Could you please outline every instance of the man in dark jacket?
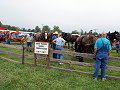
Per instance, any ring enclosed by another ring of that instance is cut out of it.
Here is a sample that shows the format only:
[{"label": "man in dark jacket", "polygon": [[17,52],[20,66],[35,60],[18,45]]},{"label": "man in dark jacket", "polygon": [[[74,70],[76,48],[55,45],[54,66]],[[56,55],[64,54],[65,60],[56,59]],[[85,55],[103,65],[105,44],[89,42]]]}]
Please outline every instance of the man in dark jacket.
[{"label": "man in dark jacket", "polygon": [[[58,39],[58,32],[57,31],[53,33],[52,40],[52,49],[55,50],[56,50],[56,44],[53,43],[53,39],[54,41],[57,37]],[[53,58],[56,59],[57,59],[57,53],[53,53]]]}]

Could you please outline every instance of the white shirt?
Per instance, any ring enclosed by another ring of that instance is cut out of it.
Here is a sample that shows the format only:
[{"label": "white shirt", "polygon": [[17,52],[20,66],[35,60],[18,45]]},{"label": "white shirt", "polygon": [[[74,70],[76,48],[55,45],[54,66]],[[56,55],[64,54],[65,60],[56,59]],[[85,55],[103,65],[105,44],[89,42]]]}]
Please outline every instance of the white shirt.
[{"label": "white shirt", "polygon": [[32,42],[33,38],[33,36],[27,36],[26,39],[27,37],[27,42]]}]

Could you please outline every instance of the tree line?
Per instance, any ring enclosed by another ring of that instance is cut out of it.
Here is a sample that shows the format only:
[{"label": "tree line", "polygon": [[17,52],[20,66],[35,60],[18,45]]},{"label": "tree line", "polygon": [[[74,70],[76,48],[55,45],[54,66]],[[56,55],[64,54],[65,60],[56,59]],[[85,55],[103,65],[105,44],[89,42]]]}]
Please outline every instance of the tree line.
[{"label": "tree line", "polygon": [[[40,32],[44,31],[51,32],[58,31],[59,33],[63,31],[58,27],[60,26],[53,26],[53,29],[51,29],[48,25],[44,25],[41,29],[39,26],[37,26],[33,29],[20,28],[15,26],[7,25],[3,25],[1,21],[0,22],[0,26],[1,28],[5,28],[9,30],[18,31],[31,32]],[[93,30],[88,31],[90,32],[84,31],[82,29],[80,30],[74,30],[70,33],[73,34],[86,35],[97,35],[99,34],[95,31],[94,33]]]}]

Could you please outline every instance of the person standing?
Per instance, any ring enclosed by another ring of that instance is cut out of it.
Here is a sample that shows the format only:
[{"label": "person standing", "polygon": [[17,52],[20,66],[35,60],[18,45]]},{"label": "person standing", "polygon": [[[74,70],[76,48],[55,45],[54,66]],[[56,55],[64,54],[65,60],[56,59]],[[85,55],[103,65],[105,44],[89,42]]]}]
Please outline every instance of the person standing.
[{"label": "person standing", "polygon": [[119,53],[120,52],[119,48],[120,50],[120,41],[119,40],[115,40],[116,52],[117,53]]},{"label": "person standing", "polygon": [[102,81],[105,81],[106,79],[106,65],[108,61],[108,58],[110,54],[112,48],[111,47],[110,41],[106,38],[106,34],[102,34],[101,37],[102,38],[97,39],[95,44],[94,47],[94,54],[96,58],[96,63],[94,73],[93,75],[95,80],[97,80],[98,76],[99,69],[101,66],[101,75]]},{"label": "person standing", "polygon": [[10,44],[11,42],[11,38],[12,34],[10,32],[6,34],[6,44]]},{"label": "person standing", "polygon": [[[29,36],[26,37],[27,47],[29,47],[27,48],[32,47],[33,37],[31,32],[29,35]],[[30,51],[31,51],[31,50],[30,49]]]},{"label": "person standing", "polygon": [[17,33],[14,33],[16,39],[17,38],[19,37],[19,32],[15,32]]},{"label": "person standing", "polygon": [[[54,40],[53,41],[54,44],[56,44],[56,50],[64,51],[62,50],[64,50],[63,46],[65,43],[65,41],[62,37],[62,33],[59,33],[58,36],[59,37]],[[63,59],[63,54],[57,54],[57,59]]]},{"label": "person standing", "polygon": [[[52,40],[52,49],[55,50],[56,50],[56,44],[53,43],[53,39],[54,41],[57,37],[58,39],[58,32],[57,31],[53,33]],[[57,53],[53,53],[53,58],[56,59],[57,59]]]}]

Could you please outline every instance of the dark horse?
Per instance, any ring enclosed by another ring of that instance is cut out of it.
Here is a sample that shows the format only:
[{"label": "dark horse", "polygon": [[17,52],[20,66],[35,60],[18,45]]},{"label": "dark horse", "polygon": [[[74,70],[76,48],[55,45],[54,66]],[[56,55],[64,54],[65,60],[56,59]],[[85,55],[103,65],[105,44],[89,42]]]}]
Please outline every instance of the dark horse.
[{"label": "dark horse", "polygon": [[70,43],[71,41],[72,47],[74,50],[75,48],[74,47],[76,39],[80,36],[78,35],[72,35],[71,38]]},{"label": "dark horse", "polygon": [[112,33],[108,32],[110,33],[107,33],[108,40],[109,39],[111,42],[112,44],[114,41],[114,39],[119,40],[120,40],[120,33],[116,31]]},{"label": "dark horse", "polygon": [[70,46],[71,34],[69,33],[62,32],[62,39],[63,37],[66,42],[65,44],[65,46],[67,42],[68,44],[68,48],[69,50]]},{"label": "dark horse", "polygon": [[[86,53],[93,53],[94,51],[94,45],[96,41],[96,40],[99,38],[93,35],[83,35],[79,36],[76,40],[75,45],[75,52]],[[82,57],[78,59],[80,60],[78,61],[83,61],[83,57]]]},{"label": "dark horse", "polygon": [[[76,40],[79,36],[80,35],[73,35],[70,33],[68,33],[62,32],[62,38],[64,38],[65,42],[66,40],[65,46],[67,42],[68,44],[68,50],[71,46],[73,49],[73,45]],[[72,46],[70,44],[71,42]]]},{"label": "dark horse", "polygon": [[38,32],[34,37],[34,39],[37,43],[37,41],[40,42],[50,42],[51,36],[51,34],[45,31],[41,32]]}]

